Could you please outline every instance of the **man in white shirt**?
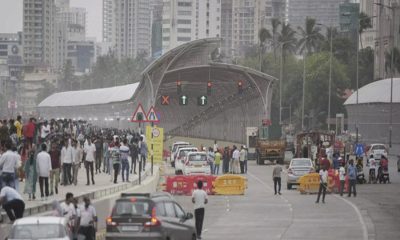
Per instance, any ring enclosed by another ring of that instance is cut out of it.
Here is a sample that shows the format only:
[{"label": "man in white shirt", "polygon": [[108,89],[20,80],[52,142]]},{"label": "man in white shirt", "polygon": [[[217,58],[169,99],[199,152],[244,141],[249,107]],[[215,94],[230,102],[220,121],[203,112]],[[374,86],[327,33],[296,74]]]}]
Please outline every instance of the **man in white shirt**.
[{"label": "man in white shirt", "polygon": [[200,179],[197,184],[197,189],[194,190],[192,196],[192,203],[194,203],[195,222],[197,235],[197,239],[201,239],[201,236],[204,218],[205,210],[205,206],[208,202],[208,197],[206,192],[202,189],[203,185],[203,183]]},{"label": "man in white shirt", "polygon": [[15,173],[19,166],[18,165],[18,158],[16,154],[12,151],[12,145],[10,141],[5,142],[5,147],[7,151],[0,157],[0,169],[2,169],[2,173],[1,175],[3,187],[5,186],[9,186],[10,187],[15,188],[15,180],[16,178]]},{"label": "man in white shirt", "polygon": [[[42,200],[44,200],[44,192],[45,192],[45,201],[49,195],[49,181],[50,171],[52,170],[51,159],[50,155],[46,151],[46,144],[42,143],[41,147],[42,151],[37,155],[36,165],[37,173],[39,177],[39,181],[41,196]],[[45,191],[43,192],[43,183],[45,186]]]},{"label": "man in white shirt", "polygon": [[88,138],[87,141],[87,145],[85,145],[84,150],[84,151],[86,155],[85,163],[87,178],[87,184],[85,185],[90,185],[89,171],[90,169],[92,183],[93,185],[95,184],[94,177],[94,165],[96,148],[94,144],[92,144],[92,142],[90,138]]},{"label": "man in white shirt", "polygon": [[244,147],[245,146],[241,146],[240,157],[239,156],[240,166],[240,173],[243,174],[244,174],[244,164],[246,156],[246,151]]},{"label": "man in white shirt", "polygon": [[41,139],[41,143],[44,143],[46,139],[46,138],[50,133],[50,126],[46,120],[43,125],[41,127],[41,135],[40,133]]},{"label": "man in white shirt", "polygon": [[73,202],[74,197],[72,193],[68,192],[66,195],[66,197],[65,202],[61,203],[60,206],[61,207],[63,212],[63,216],[68,220],[68,223],[70,227],[74,227],[74,225],[76,218],[77,215],[76,212]]},{"label": "man in white shirt", "polygon": [[23,217],[23,215],[25,208],[25,204],[21,195],[14,189],[10,187],[6,186],[1,189],[0,194],[0,204],[6,212],[11,222],[12,222]]},{"label": "man in white shirt", "polygon": [[320,196],[322,191],[322,203],[325,203],[325,198],[327,186],[328,180],[328,172],[325,165],[322,165],[322,168],[319,173],[320,177],[320,185],[318,195],[316,202],[317,203],[319,203]]},{"label": "man in white shirt", "polygon": [[233,162],[232,171],[234,174],[238,174],[239,172],[239,167],[240,151],[236,148],[238,147],[234,146],[234,150],[232,156]]},{"label": "man in white shirt", "polygon": [[72,176],[71,172],[73,159],[73,155],[74,155],[71,143],[72,143],[72,139],[68,139],[61,151],[61,159],[62,165],[63,185],[66,186],[72,183]]},{"label": "man in white shirt", "polygon": [[83,235],[84,235],[86,240],[95,240],[95,235],[97,228],[97,216],[96,211],[93,205],[92,206],[89,197],[85,197],[84,200],[84,205],[80,207],[80,222],[79,233]]},{"label": "man in white shirt", "polygon": [[339,169],[339,173],[340,187],[340,196],[344,196],[343,195],[345,180],[345,176],[346,174],[344,166],[345,165],[343,161]]}]

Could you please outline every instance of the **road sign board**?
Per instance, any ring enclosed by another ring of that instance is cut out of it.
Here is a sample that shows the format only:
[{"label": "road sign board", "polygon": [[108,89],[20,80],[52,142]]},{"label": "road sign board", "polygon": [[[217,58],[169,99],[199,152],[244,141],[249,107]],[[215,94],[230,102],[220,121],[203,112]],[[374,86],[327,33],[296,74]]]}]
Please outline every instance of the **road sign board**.
[{"label": "road sign board", "polygon": [[262,119],[262,125],[264,126],[268,126],[272,125],[272,121],[269,119]]},{"label": "road sign board", "polygon": [[134,113],[131,118],[131,122],[147,122],[147,116],[141,104],[139,104],[135,112]]},{"label": "road sign board", "polygon": [[11,109],[16,109],[18,107],[17,102],[18,101],[8,101],[8,108]]},{"label": "road sign board", "polygon": [[187,105],[188,103],[188,97],[186,95],[182,95],[181,97],[180,95],[179,104],[182,105]]},{"label": "road sign board", "polygon": [[198,98],[198,104],[199,106],[203,106],[207,105],[207,96],[201,96],[199,97]]},{"label": "road sign board", "polygon": [[159,122],[159,119],[155,111],[153,106],[152,105],[148,113],[147,114],[147,121],[150,122],[155,122],[153,123]]},{"label": "road sign board", "polygon": [[169,105],[170,96],[166,95],[167,96],[161,96],[161,105]]}]

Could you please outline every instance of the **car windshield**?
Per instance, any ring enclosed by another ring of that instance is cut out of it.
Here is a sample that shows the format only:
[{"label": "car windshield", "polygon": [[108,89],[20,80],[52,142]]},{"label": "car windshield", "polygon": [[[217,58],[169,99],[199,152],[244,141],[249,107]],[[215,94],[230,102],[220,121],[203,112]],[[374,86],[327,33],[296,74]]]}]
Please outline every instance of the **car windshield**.
[{"label": "car windshield", "polygon": [[292,160],[291,166],[311,166],[311,164],[310,160],[304,159],[300,159],[298,160]]},{"label": "car windshield", "polygon": [[372,150],[385,150],[386,149],[384,145],[374,145],[372,148]]},{"label": "car windshield", "polygon": [[186,150],[181,150],[179,156],[181,157],[186,156],[188,152],[195,152],[198,150],[194,149],[188,149]]},{"label": "car windshield", "polygon": [[189,160],[190,161],[205,161],[207,160],[207,156],[202,154],[192,154],[194,155],[190,155]]},{"label": "car windshield", "polygon": [[60,224],[24,224],[22,225],[18,225],[14,226],[12,230],[9,238],[12,239],[46,239],[63,238],[66,236],[66,232],[64,227]]},{"label": "car windshield", "polygon": [[139,215],[141,216],[150,214],[149,206],[149,202],[145,201],[141,201],[133,200],[131,201],[117,201],[115,208],[113,212],[113,216],[135,215]]}]

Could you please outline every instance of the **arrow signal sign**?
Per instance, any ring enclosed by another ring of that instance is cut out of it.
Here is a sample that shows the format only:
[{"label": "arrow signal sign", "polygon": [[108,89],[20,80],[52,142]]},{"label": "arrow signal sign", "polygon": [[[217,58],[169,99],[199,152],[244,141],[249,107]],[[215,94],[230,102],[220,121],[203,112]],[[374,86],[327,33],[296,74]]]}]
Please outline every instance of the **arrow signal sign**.
[{"label": "arrow signal sign", "polygon": [[136,110],[132,116],[131,118],[131,122],[147,122],[148,120],[147,121],[147,116],[141,104],[139,104]]},{"label": "arrow signal sign", "polygon": [[148,113],[147,114],[147,121],[150,122],[155,122],[153,123],[159,122],[159,119],[155,111],[153,106],[152,105]]}]

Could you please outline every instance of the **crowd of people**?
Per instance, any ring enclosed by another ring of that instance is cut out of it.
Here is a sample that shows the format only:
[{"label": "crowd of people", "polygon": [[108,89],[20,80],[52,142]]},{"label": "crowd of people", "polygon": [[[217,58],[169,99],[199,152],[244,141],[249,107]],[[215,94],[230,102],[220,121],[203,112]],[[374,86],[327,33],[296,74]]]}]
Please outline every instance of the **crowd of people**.
[{"label": "crowd of people", "polygon": [[[129,175],[145,170],[145,165],[148,149],[143,136],[131,130],[124,130],[96,127],[84,121],[74,121],[70,119],[48,120],[38,120],[31,118],[24,123],[19,115],[16,120],[3,120],[0,124],[0,190],[6,194],[14,196],[13,199],[23,200],[20,194],[28,194],[28,201],[37,199],[36,191],[37,182],[39,183],[40,199],[45,200],[52,195],[58,194],[60,186],[77,185],[80,168],[84,168],[86,175],[86,185],[95,185],[96,175],[109,174],[112,182],[117,183],[121,174],[123,182],[129,182]],[[17,201],[10,202],[7,198],[3,197],[2,204],[11,221],[20,218],[21,203]],[[24,189],[19,189],[19,183],[25,181]],[[20,210],[16,210],[16,202]],[[142,164],[137,168],[137,162]]]},{"label": "crowd of people", "polygon": [[207,149],[202,146],[200,148],[207,152],[207,160],[210,166],[210,172],[215,175],[218,175],[220,171],[220,166],[222,162],[222,166],[221,169],[223,174],[231,173],[232,174],[243,174],[247,173],[247,169],[248,151],[247,147],[244,145],[241,146],[240,149],[235,145],[231,147],[219,148],[216,142],[215,142],[214,146]]}]

